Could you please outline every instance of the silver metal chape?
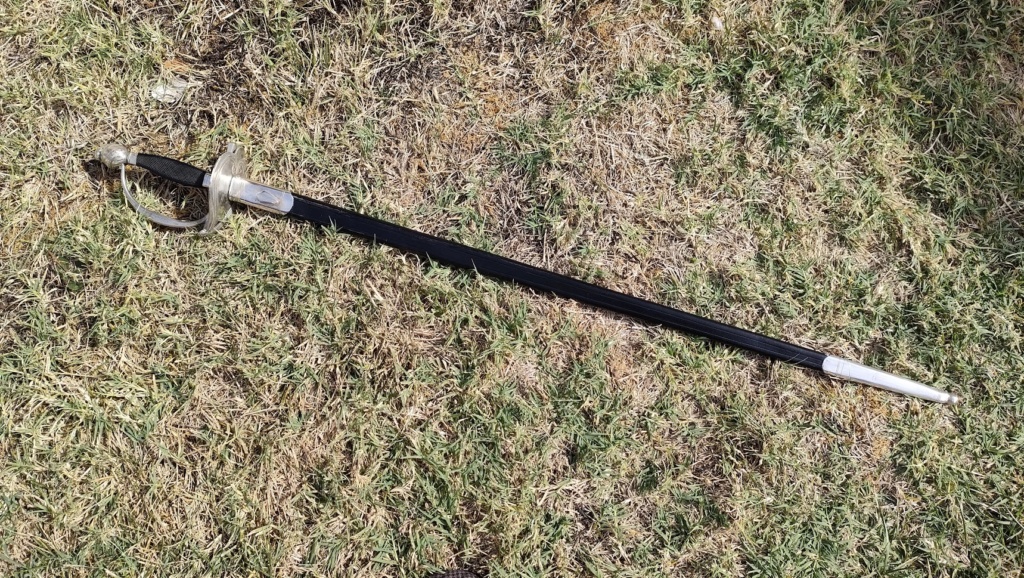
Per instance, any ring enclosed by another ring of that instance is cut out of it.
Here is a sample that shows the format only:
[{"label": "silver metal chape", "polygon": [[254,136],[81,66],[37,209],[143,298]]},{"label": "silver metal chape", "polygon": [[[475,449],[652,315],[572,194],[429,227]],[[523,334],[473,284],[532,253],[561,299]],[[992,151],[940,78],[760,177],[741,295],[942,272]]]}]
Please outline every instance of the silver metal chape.
[{"label": "silver metal chape", "polygon": [[916,397],[927,400],[951,405],[959,402],[959,397],[912,380],[905,378],[852,361],[832,356],[827,356],[822,365],[822,371],[833,376],[886,390]]}]

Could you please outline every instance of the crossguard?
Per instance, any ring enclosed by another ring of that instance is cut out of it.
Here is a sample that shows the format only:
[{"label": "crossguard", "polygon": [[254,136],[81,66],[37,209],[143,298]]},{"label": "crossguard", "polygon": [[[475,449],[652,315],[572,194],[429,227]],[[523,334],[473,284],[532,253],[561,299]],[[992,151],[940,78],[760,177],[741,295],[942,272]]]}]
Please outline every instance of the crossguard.
[{"label": "crossguard", "polygon": [[[246,187],[252,185],[246,177],[247,165],[242,148],[235,143],[229,143],[226,152],[221,155],[209,174],[202,170],[186,163],[169,158],[133,152],[123,145],[109,144],[102,146],[96,153],[96,159],[111,169],[120,169],[123,192],[128,203],[139,213],[154,223],[170,228],[185,229],[202,225],[201,234],[213,233],[231,212],[231,198],[245,202]],[[139,166],[157,175],[186,186],[208,188],[208,209],[206,215],[198,219],[189,221],[173,218],[143,206],[131,192],[125,169],[127,165]]]},{"label": "crossguard", "polygon": [[234,143],[229,143],[226,152],[219,157],[211,173],[208,189],[208,207],[207,222],[203,229],[204,233],[212,232],[220,225],[221,221],[231,213],[230,199],[235,191],[235,198],[239,197],[242,189],[250,182],[246,179],[247,171],[247,164],[242,147]]}]

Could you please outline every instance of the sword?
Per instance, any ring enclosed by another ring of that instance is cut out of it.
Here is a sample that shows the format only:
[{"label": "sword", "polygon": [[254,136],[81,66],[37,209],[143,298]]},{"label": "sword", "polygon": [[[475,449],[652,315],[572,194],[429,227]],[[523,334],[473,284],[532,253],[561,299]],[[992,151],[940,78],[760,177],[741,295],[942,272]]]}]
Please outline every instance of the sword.
[{"label": "sword", "polygon": [[[361,237],[402,250],[423,255],[434,261],[574,300],[581,303],[632,317],[651,324],[664,326],[839,378],[939,403],[956,404],[959,396],[875,368],[705,318],[440,238],[270,186],[250,181],[243,150],[232,142],[209,172],[177,160],[135,152],[122,145],[108,144],[97,150],[96,159],[110,169],[120,169],[123,192],[130,205],[149,220],[166,227],[189,228],[201,226],[204,233],[213,232],[231,211],[231,201]],[[145,208],[132,194],[125,173],[125,166],[136,166],[184,186],[208,189],[208,213],[200,219],[184,222]]]}]

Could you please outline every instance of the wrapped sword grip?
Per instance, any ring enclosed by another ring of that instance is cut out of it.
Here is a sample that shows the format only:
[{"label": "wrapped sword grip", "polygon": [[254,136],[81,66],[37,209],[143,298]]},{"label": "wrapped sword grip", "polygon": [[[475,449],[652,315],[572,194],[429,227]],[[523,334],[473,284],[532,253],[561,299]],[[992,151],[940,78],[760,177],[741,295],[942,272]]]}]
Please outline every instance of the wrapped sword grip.
[{"label": "wrapped sword grip", "polygon": [[134,164],[151,172],[156,175],[185,186],[199,188],[203,187],[206,172],[201,169],[180,161],[160,156],[139,153],[136,157]]}]

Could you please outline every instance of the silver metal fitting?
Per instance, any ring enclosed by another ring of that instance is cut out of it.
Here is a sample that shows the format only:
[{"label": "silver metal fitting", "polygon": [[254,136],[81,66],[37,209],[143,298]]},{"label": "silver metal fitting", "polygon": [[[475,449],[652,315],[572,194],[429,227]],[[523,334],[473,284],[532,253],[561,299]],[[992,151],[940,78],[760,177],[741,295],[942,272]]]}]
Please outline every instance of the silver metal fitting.
[{"label": "silver metal fitting", "polygon": [[286,214],[293,206],[293,197],[291,193],[265,185],[251,182],[246,176],[247,166],[242,148],[234,143],[229,143],[227,151],[218,160],[211,174],[209,190],[210,190],[211,219],[206,224],[207,229],[215,228],[219,219],[213,218],[215,205],[227,204],[228,199],[277,214]]},{"label": "silver metal fitting", "polygon": [[291,193],[266,185],[249,182],[241,190],[236,198],[233,194],[232,199],[247,205],[277,214],[287,214],[293,206],[294,198]]},{"label": "silver metal fitting", "polygon": [[117,169],[125,165],[131,165],[135,163],[137,153],[131,152],[126,146],[118,144],[104,144],[96,151],[95,156],[96,159],[110,169]]},{"label": "silver metal fitting", "polygon": [[957,395],[945,392],[909,379],[876,369],[848,360],[832,356],[828,356],[823,362],[822,369],[826,374],[890,391],[900,393],[926,400],[947,404],[956,404],[960,399]]},{"label": "silver metal fitting", "polygon": [[246,183],[247,163],[242,148],[235,143],[229,143],[226,152],[219,157],[210,174],[208,189],[209,212],[202,233],[209,233],[218,228],[223,219],[231,214],[230,200]]}]

